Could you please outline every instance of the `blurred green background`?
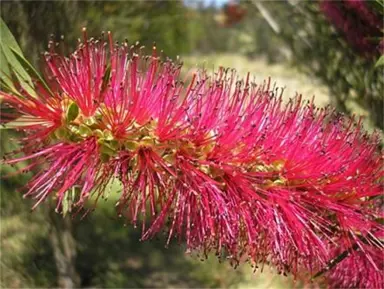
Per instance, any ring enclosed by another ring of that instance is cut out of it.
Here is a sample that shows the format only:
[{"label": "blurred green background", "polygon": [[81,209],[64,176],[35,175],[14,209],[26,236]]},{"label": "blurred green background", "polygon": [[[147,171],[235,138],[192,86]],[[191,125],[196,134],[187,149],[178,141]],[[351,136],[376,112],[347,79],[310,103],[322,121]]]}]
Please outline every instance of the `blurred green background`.
[{"label": "blurred green background", "polygon": [[[14,34],[28,59],[36,66],[40,66],[39,56],[46,49],[50,36],[57,40],[64,34],[67,53],[73,50],[81,33],[81,27],[87,26],[89,35],[96,37],[103,31],[113,31],[114,39],[123,41],[126,37],[131,44],[138,41],[150,48],[154,40],[163,53],[173,59],[179,54],[185,63],[184,74],[203,65],[211,71],[220,65],[236,68],[240,75],[250,72],[258,82],[270,76],[278,87],[285,87],[285,97],[293,97],[297,92],[308,98],[316,97],[316,103],[321,106],[331,103],[345,113],[357,113],[365,116],[367,130],[383,129],[383,70],[374,66],[380,55],[375,55],[367,58],[356,53],[320,12],[317,1],[218,1],[112,1],[15,1],[1,1],[1,16]],[[78,217],[71,219],[54,214],[50,203],[31,213],[32,201],[22,199],[22,194],[18,190],[32,175],[25,174],[21,177],[1,179],[1,288],[58,287],[113,288],[301,288],[305,285],[293,281],[290,277],[278,276],[270,268],[254,273],[249,265],[245,264],[235,270],[227,262],[221,263],[212,255],[205,261],[195,254],[187,255],[182,244],[172,243],[169,248],[164,248],[165,240],[160,236],[155,240],[139,242],[140,232],[116,217],[112,200],[100,204],[97,210],[82,220]],[[13,132],[1,130],[1,154],[16,148]],[[4,176],[16,168],[2,166],[1,172]],[[235,13],[227,9],[231,5],[236,8]],[[311,284],[305,288],[315,288],[319,285]]]}]

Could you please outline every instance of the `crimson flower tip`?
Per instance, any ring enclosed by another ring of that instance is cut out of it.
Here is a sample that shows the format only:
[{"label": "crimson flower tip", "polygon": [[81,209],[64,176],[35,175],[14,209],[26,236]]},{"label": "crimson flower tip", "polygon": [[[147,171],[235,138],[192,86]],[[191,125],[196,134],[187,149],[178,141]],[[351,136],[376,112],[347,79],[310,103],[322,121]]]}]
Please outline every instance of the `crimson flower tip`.
[{"label": "crimson flower tip", "polygon": [[383,18],[378,16],[373,9],[369,7],[368,1],[360,0],[346,0],[336,1],[322,0],[320,3],[320,9],[329,20],[340,32],[344,34],[345,39],[350,46],[363,56],[367,57],[371,57],[381,53],[381,46],[380,41],[382,41],[384,36],[383,34],[384,24],[381,18]]}]

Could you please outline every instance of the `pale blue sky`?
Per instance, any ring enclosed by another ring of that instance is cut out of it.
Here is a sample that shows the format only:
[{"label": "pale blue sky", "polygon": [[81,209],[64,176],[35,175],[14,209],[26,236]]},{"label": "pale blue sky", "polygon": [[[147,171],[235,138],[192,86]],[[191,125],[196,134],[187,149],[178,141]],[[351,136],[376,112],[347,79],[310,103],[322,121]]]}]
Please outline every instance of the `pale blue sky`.
[{"label": "pale blue sky", "polygon": [[197,6],[197,4],[202,3],[206,6],[208,6],[212,4],[212,3],[217,7],[221,7],[225,4],[229,2],[229,0],[184,0],[185,4],[189,6]]}]

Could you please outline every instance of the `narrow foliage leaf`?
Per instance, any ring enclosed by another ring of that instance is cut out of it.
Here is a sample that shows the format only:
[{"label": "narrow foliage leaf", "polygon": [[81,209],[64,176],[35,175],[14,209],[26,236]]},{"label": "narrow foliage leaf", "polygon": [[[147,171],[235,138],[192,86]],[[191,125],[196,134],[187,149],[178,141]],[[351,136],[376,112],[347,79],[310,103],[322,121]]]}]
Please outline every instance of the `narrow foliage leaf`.
[{"label": "narrow foliage leaf", "polygon": [[12,75],[15,75],[20,84],[20,86],[28,92],[31,96],[36,96],[32,80],[27,70],[22,66],[18,60],[11,51],[16,51],[18,55],[22,55],[22,52],[14,37],[2,19],[0,17],[0,50],[1,72],[0,77],[6,85],[5,87],[9,89],[12,92],[17,93],[17,90],[13,84],[11,83]]},{"label": "narrow foliage leaf", "polygon": [[382,55],[376,63],[375,66],[375,68],[377,68],[381,66],[384,66],[384,55]]},{"label": "narrow foliage leaf", "polygon": [[25,58],[25,57],[16,50],[12,48],[11,49],[11,50],[13,54],[22,66],[25,69],[36,79],[38,80],[51,95],[53,95],[52,91],[51,90],[45,81],[42,77],[35,69]]}]

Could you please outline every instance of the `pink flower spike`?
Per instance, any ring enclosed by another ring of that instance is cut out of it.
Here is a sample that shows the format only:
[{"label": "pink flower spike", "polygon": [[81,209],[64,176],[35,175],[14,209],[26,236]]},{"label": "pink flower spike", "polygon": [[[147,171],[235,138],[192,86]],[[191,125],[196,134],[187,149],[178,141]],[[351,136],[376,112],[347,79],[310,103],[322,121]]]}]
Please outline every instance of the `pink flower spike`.
[{"label": "pink flower spike", "polygon": [[[235,70],[221,68],[211,77],[204,71],[197,71],[185,85],[180,79],[182,64],[159,58],[155,45],[151,55],[146,56],[138,45],[114,44],[110,32],[107,40],[87,39],[84,31],[84,39],[76,51],[66,58],[52,49],[45,54],[45,70],[50,92],[39,86],[36,99],[22,91],[22,97],[1,90],[0,95],[13,110],[6,115],[5,122],[13,118],[12,126],[26,133],[20,140],[23,148],[10,154],[4,163],[9,164],[28,162],[24,170],[33,170],[34,176],[25,187],[26,195],[36,199],[35,207],[48,198],[57,199],[57,210],[63,213],[79,211],[102,198],[107,198],[111,183],[120,182],[121,188],[116,205],[117,214],[126,217],[134,226],[141,225],[142,240],[151,238],[163,230],[167,231],[167,244],[176,239],[186,243],[187,251],[198,250],[206,254],[212,252],[236,265],[243,259],[255,265],[272,264],[281,272],[303,277],[321,272],[330,279],[332,284],[349,287],[365,284],[348,276],[369,274],[366,285],[379,287],[382,280],[382,263],[377,256],[382,249],[383,227],[380,221],[383,216],[379,202],[383,187],[383,153],[379,150],[380,138],[378,133],[364,133],[362,120],[337,113],[329,107],[319,108],[298,96],[284,104],[281,95],[275,97],[268,80],[260,85],[250,82],[249,74],[244,81],[237,81]],[[349,251],[348,258],[329,266],[338,255]]]}]

